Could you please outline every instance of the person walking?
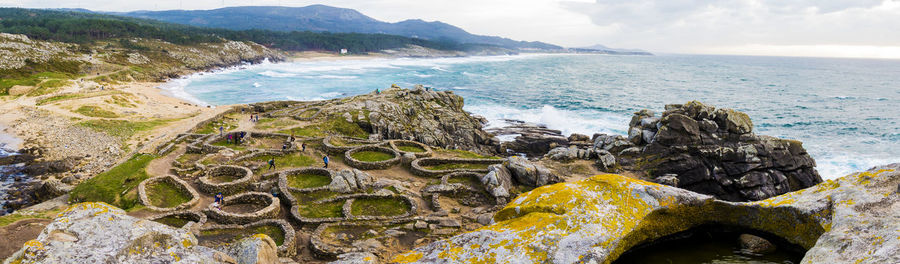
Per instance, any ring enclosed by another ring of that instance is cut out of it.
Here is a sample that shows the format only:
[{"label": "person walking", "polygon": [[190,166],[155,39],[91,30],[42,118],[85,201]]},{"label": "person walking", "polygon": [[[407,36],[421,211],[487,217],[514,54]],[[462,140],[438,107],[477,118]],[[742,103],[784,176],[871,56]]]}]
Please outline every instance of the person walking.
[{"label": "person walking", "polygon": [[216,194],[214,202],[214,207],[220,210],[221,210],[221,207],[224,200],[224,197],[222,193],[220,192]]},{"label": "person walking", "polygon": [[305,142],[302,142],[301,145],[301,151],[304,152],[305,152],[305,148],[306,148]]},{"label": "person walking", "polygon": [[225,127],[221,126],[219,127],[220,135],[221,136],[222,136],[224,132],[224,128]]},{"label": "person walking", "polygon": [[274,157],[272,158],[268,161],[269,166],[269,170],[272,170],[276,168],[275,164],[275,160]]},{"label": "person walking", "polygon": [[324,168],[328,168],[329,160],[328,156],[326,154],[324,157],[323,155],[324,167]]}]

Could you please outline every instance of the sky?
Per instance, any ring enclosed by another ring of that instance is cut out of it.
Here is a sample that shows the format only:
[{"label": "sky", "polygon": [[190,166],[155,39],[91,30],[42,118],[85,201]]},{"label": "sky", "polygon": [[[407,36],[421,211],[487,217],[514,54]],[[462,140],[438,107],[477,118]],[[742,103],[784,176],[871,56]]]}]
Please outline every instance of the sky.
[{"label": "sky", "polygon": [[900,58],[900,0],[640,0],[620,1],[598,0],[332,0],[328,1],[282,0],[156,0],[150,1],[116,0],[0,0],[0,6],[10,6],[34,8],[83,8],[106,11],[190,9],[212,9],[227,6],[262,5],[301,6],[320,4],[355,9],[369,16],[383,21],[394,22],[410,19],[437,20],[457,26],[475,34],[502,36],[518,40],[541,41],[568,47],[580,47],[598,44],[619,48],[634,48],[663,53],[723,54],[752,55],[836,57]]}]

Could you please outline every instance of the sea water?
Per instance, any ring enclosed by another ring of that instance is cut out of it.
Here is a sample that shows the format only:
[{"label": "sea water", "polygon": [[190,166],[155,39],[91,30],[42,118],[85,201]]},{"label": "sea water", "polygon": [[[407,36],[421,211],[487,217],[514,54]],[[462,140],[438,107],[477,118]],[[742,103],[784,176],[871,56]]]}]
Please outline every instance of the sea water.
[{"label": "sea water", "polygon": [[817,162],[817,168],[824,178],[834,178],[877,165],[900,161],[900,60],[834,59],[816,58],[678,55],[636,56],[526,54],[528,55],[423,59],[403,58],[267,63],[199,74],[171,81],[163,87],[172,95],[202,104],[222,105],[278,100],[321,100],[367,93],[396,84],[407,88],[419,83],[438,90],[450,90],[466,98],[465,110],[488,118],[493,126],[502,125],[501,119],[514,119],[543,124],[570,134],[614,133],[624,135],[632,113],[645,108],[661,112],[665,104],[684,103],[693,100],[746,112],[752,119],[757,134],[800,140]]}]

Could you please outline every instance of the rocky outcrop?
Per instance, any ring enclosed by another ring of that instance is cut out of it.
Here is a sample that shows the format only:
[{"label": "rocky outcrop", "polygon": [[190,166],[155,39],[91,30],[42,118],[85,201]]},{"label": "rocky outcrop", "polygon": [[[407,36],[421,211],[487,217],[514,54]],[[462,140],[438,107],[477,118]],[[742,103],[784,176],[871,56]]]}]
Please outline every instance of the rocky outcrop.
[{"label": "rocky outcrop", "polygon": [[799,141],[754,135],[752,122],[746,114],[732,109],[717,108],[693,101],[683,105],[666,105],[666,111],[658,118],[652,112],[645,110],[636,113],[630,122],[629,141],[641,147],[641,158],[639,162],[652,177],[674,174],[678,179],[678,187],[715,196],[721,199],[736,201],[760,200],[784,193],[809,187],[822,181],[815,168],[815,163]]},{"label": "rocky outcrop", "polygon": [[431,146],[439,146],[444,148],[469,150],[484,154],[495,154],[499,140],[481,129],[487,120],[471,115],[463,110],[463,98],[450,91],[437,91],[418,85],[413,89],[402,89],[396,86],[384,90],[377,94],[370,94],[322,102],[319,108],[331,118],[348,119],[373,135],[374,139],[399,139],[416,141]]},{"label": "rocky outcrop", "polygon": [[501,143],[500,148],[501,152],[507,152],[511,154],[519,153],[524,154],[530,157],[539,157],[545,154],[552,149],[561,146],[568,146],[570,141],[563,135],[560,130],[550,129],[544,125],[528,123],[523,121],[513,120],[504,120],[508,125],[501,128],[494,128],[486,130],[498,136],[515,136],[512,141]]},{"label": "rocky outcrop", "polygon": [[[190,231],[188,226],[178,229],[148,220],[143,220],[126,215],[124,211],[104,203],[80,203],[72,206],[60,213],[57,218],[46,227],[36,239],[26,242],[22,249],[12,255],[3,263],[275,263],[273,262],[261,262],[269,259],[264,256],[276,256],[275,243],[269,238],[263,235],[254,236],[220,251],[198,245],[197,239]],[[257,243],[267,239],[270,243]]]},{"label": "rocky outcrop", "polygon": [[518,183],[529,186],[536,187],[561,182],[560,178],[552,173],[545,167],[539,164],[533,163],[524,158],[516,156],[511,156],[503,164],[504,167],[509,170]]},{"label": "rocky outcrop", "polygon": [[787,242],[807,250],[802,263],[900,263],[900,221],[895,221],[900,215],[900,194],[897,189],[900,182],[900,164],[893,164],[822,183],[811,188],[756,202],[731,202],[681,189],[610,174],[600,175],[584,180],[541,187],[519,196],[494,216],[495,224],[421,247],[393,258],[393,263],[610,263],[635,246],[706,224],[715,224],[760,231],[782,238]]}]

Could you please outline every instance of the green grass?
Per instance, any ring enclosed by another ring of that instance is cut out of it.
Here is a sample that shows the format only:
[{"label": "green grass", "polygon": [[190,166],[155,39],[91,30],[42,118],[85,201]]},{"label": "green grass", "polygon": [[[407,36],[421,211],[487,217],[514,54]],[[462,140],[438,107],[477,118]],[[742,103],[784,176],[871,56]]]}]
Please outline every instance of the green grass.
[{"label": "green grass", "polygon": [[351,157],[360,161],[367,162],[375,162],[388,160],[394,158],[394,155],[382,152],[376,151],[360,151],[351,154]]},{"label": "green grass", "polygon": [[53,93],[58,91],[60,87],[66,86],[71,84],[71,82],[67,80],[51,79],[38,84],[36,88],[27,93],[27,96],[39,96],[48,94]]},{"label": "green grass", "polygon": [[137,106],[136,104],[132,102],[132,100],[137,101],[136,99],[129,99],[130,95],[131,94],[127,94],[123,95],[113,95],[110,99],[104,100],[104,102],[117,105],[122,107],[129,108],[133,108]]},{"label": "green grass", "polygon": [[485,164],[463,163],[446,163],[448,164],[443,164],[431,166],[425,166],[426,169],[433,170],[451,170],[460,169],[479,170],[486,169],[492,164]]},{"label": "green grass", "polygon": [[121,94],[124,92],[111,90],[107,90],[105,91],[89,93],[74,93],[64,94],[53,96],[39,100],[35,104],[39,106],[61,101],[76,99],[83,98],[88,98],[109,95]]},{"label": "green grass", "polygon": [[9,215],[0,216],[0,227],[4,227],[18,221],[28,219],[52,219],[55,214],[50,214],[48,213],[36,215],[28,215],[16,213],[8,214]]},{"label": "green grass", "polygon": [[469,176],[464,176],[462,177],[451,177],[448,179],[448,183],[460,183],[468,186],[477,187],[482,186],[482,184],[479,179]]},{"label": "green grass", "polygon": [[60,85],[64,79],[70,79],[74,77],[74,75],[64,73],[50,72],[42,72],[28,76],[13,78],[0,78],[0,94],[7,94],[9,89],[15,85],[28,86],[38,86],[43,80],[61,79],[45,85],[47,86]]},{"label": "green grass", "polygon": [[339,217],[343,217],[342,206],[343,208],[344,201],[335,201],[331,202],[317,204],[312,203],[304,204],[300,204],[298,209],[300,215],[308,218],[322,218]]},{"label": "green grass", "polygon": [[417,146],[405,145],[401,145],[396,147],[401,151],[408,152],[417,152],[415,153],[421,152],[425,152],[425,149]]},{"label": "green grass", "polygon": [[258,129],[270,129],[283,128],[291,126],[297,124],[294,120],[288,120],[280,118],[262,118],[257,122],[255,123],[254,127]]},{"label": "green grass", "polygon": [[177,158],[176,161],[177,161],[183,165],[189,166],[203,157],[203,154],[191,153],[185,153]]},{"label": "green grass", "polygon": [[501,159],[498,157],[490,156],[486,156],[482,155],[469,151],[454,149],[438,149],[437,152],[443,154],[451,156],[458,158],[475,159]]},{"label": "green grass", "polygon": [[80,122],[77,124],[115,137],[127,139],[139,132],[151,130],[156,127],[170,122],[170,120],[136,121],[101,119],[96,120],[91,120]]},{"label": "green grass", "polygon": [[315,174],[299,174],[297,175],[291,175],[287,176],[288,187],[304,189],[302,188],[312,188],[329,185],[331,181],[331,178],[327,176]]},{"label": "green grass", "polygon": [[82,115],[92,117],[109,118],[113,118],[120,117],[115,112],[109,111],[101,108],[101,107],[93,105],[84,105],[73,111],[73,112],[78,113]]},{"label": "green grass", "polygon": [[231,242],[236,242],[242,239],[258,234],[264,234],[273,239],[277,246],[281,246],[284,242],[285,238],[284,232],[279,227],[270,225],[265,225],[263,226],[255,227],[251,229],[217,229],[201,231],[199,239],[205,239],[209,237],[214,237],[225,238]]},{"label": "green grass", "polygon": [[242,151],[247,149],[248,148],[242,145],[237,145],[235,144],[231,141],[226,140],[222,140],[213,143],[210,145],[219,146],[230,148],[238,151]]},{"label": "green grass", "polygon": [[150,200],[151,204],[158,207],[167,208],[175,207],[183,203],[190,201],[191,197],[183,193],[180,187],[168,182],[157,182],[148,187],[148,197]]},{"label": "green grass", "polygon": [[308,109],[299,114],[298,117],[303,118],[309,118],[313,115],[319,111],[319,109],[315,109]]},{"label": "green grass", "polygon": [[351,206],[351,214],[358,216],[392,216],[401,215],[407,212],[411,209],[409,205],[402,200],[394,198],[366,198],[364,199],[360,198],[355,200]]},{"label": "green grass", "polygon": [[175,216],[168,216],[166,217],[154,220],[156,222],[164,224],[170,226],[178,228],[182,227],[189,222],[190,222],[190,220],[182,218]]},{"label": "green grass", "polygon": [[[293,153],[293,154],[281,156],[274,156],[275,160],[276,169],[293,168],[306,167],[314,165],[317,163],[317,159],[315,158],[297,153]],[[266,164],[253,173],[260,173],[266,171],[268,168],[268,161],[274,157],[269,155],[254,157],[253,161],[266,162]]]},{"label": "green grass", "polygon": [[356,123],[347,121],[341,117],[335,115],[319,123],[305,127],[279,131],[278,133],[290,134],[292,131],[296,136],[311,137],[320,137],[329,134],[338,134],[351,137],[363,138],[367,138],[369,134]]},{"label": "green grass", "polygon": [[70,202],[104,202],[127,210],[140,203],[136,193],[132,191],[140,182],[149,178],[144,168],[157,156],[145,154],[137,154],[125,162],[109,170],[84,181],[75,187],[70,193]]},{"label": "green grass", "polygon": [[237,124],[237,120],[235,119],[225,117],[225,118],[211,122],[196,130],[195,133],[206,134],[215,133],[219,133],[219,127],[223,127],[225,131],[229,131],[238,127]]},{"label": "green grass", "polygon": [[271,238],[275,241],[276,245],[280,246],[284,243],[285,235],[283,231],[277,226],[267,225],[256,227],[253,230],[254,234],[265,234]]}]

